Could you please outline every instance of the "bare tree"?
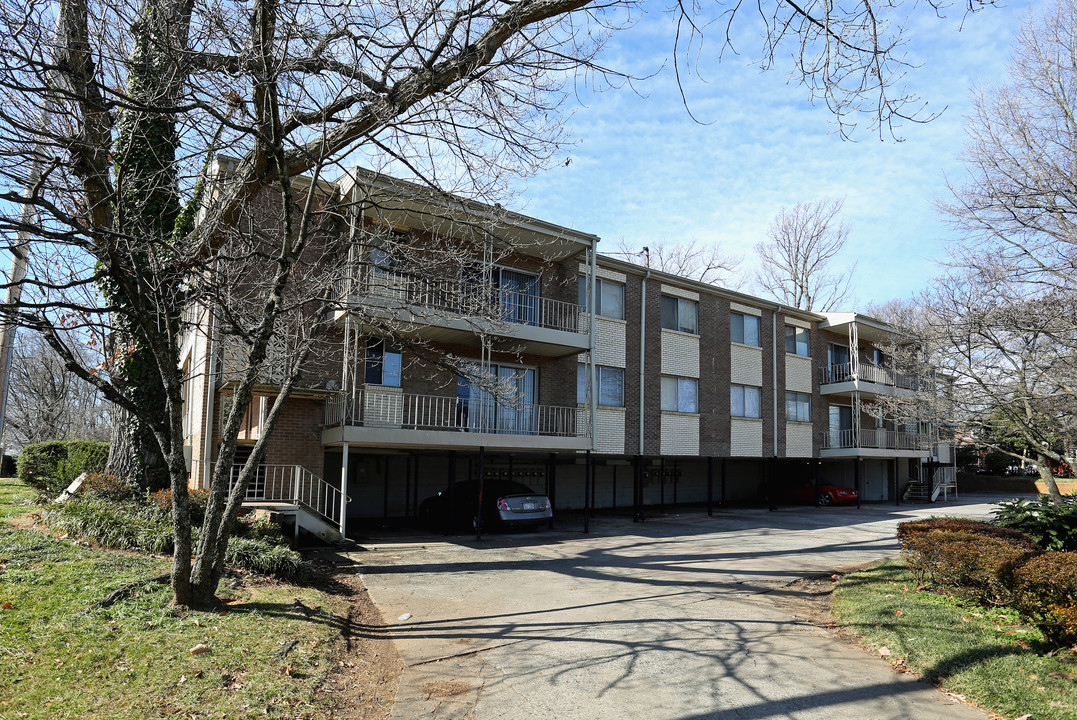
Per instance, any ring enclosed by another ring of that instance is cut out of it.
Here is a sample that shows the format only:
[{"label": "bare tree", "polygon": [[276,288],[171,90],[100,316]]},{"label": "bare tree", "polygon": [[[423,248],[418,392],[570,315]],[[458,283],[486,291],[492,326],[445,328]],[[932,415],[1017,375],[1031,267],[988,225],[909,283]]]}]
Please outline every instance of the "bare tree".
[{"label": "bare tree", "polygon": [[855,262],[844,272],[833,269],[832,262],[841,254],[848,240],[849,227],[846,222],[838,217],[844,205],[844,197],[808,202],[800,202],[791,207],[783,206],[766,231],[770,241],[758,243],[755,247],[760,265],[754,277],[759,290],[788,305],[810,311],[831,311],[847,300],[851,278],[856,268]]},{"label": "bare tree", "polygon": [[1077,84],[1077,7],[1072,0],[1063,0],[1030,17],[1018,33],[1008,80],[977,93],[963,158],[968,175],[964,182],[951,184],[951,196],[939,206],[964,237],[951,246],[951,270],[931,297],[937,331],[956,346],[941,358],[972,395],[960,420],[965,424],[984,426],[983,436],[1017,438],[1035,454],[1040,473],[1053,498],[1060,498],[1048,465],[1062,461],[1073,444],[1072,409],[1077,396],[1077,265],[1077,188],[1073,181],[1073,161],[1077,148],[1077,121],[1072,106]]},{"label": "bare tree", "polygon": [[[469,3],[295,0],[62,0],[1,5],[0,27],[6,43],[0,61],[0,230],[11,247],[26,233],[33,237],[21,301],[2,308],[6,317],[38,332],[70,370],[112,402],[117,423],[113,468],[147,484],[171,486],[175,540],[172,585],[177,603],[202,606],[212,604],[233,520],[291,390],[309,379],[335,312],[360,312],[337,291],[351,272],[342,259],[372,262],[367,233],[353,233],[358,215],[390,229],[401,195],[415,199],[415,189],[383,181],[378,172],[390,170],[421,184],[433,251],[413,260],[416,273],[449,256],[463,272],[473,249],[437,245],[438,228],[470,226],[475,242],[497,236],[498,219],[454,197],[499,200],[508,178],[537,171],[551,159],[563,137],[559,111],[566,84],[578,74],[609,77],[595,59],[606,34],[628,21],[627,3],[580,0],[524,0],[512,3]],[[832,99],[837,113],[866,108],[880,129],[916,109],[913,99],[891,88],[901,69],[900,38],[880,16],[892,5],[810,8],[775,2],[765,52],[769,58],[786,38],[799,50],[801,81]],[[228,346],[232,400],[224,425],[205,521],[196,548],[190,523],[184,453],[182,343],[212,316],[212,333]],[[259,439],[237,482],[230,484],[237,434],[256,387],[269,381],[276,391]],[[387,192],[342,196],[322,179],[341,174],[359,157],[378,171],[362,183]],[[697,7],[683,5],[673,14],[690,28],[679,37],[698,41]],[[89,359],[76,350],[90,340],[100,353]],[[409,245],[386,236],[390,256]],[[739,7],[719,10],[732,22]],[[214,160],[226,150],[235,162]]]},{"label": "bare tree", "polygon": [[650,267],[669,273],[701,282],[725,287],[736,288],[740,285],[736,272],[742,261],[739,257],[726,252],[717,244],[709,244],[694,240],[678,243],[663,241],[657,241],[645,247],[632,247],[622,238],[617,245],[618,249],[614,254],[623,257],[632,258]]},{"label": "bare tree", "polygon": [[109,435],[109,417],[108,408],[95,388],[87,384],[65,368],[62,362],[41,338],[28,334],[13,346],[12,364],[9,376],[9,397],[4,429],[4,447],[20,447],[27,444],[56,439],[108,440]]}]

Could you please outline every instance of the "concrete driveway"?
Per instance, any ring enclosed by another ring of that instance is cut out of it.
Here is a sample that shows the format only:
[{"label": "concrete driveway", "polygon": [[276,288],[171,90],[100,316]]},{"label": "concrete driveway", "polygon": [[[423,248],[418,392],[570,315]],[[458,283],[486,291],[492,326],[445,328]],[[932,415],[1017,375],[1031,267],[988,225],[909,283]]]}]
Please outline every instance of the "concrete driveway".
[{"label": "concrete driveway", "polygon": [[489,537],[481,542],[466,538],[388,538],[363,544],[369,550],[352,554],[372,599],[382,611],[405,666],[392,718],[547,719],[581,720],[751,718],[890,720],[913,718],[953,720],[988,717],[925,684],[893,671],[887,663],[780,609],[769,598],[791,580],[898,554],[893,532],[899,521],[941,513],[985,517],[995,497],[973,496],[956,503],[932,506],[784,509],[777,512],[741,509],[665,518],[635,525],[624,521],[596,521],[591,535],[561,532]]}]

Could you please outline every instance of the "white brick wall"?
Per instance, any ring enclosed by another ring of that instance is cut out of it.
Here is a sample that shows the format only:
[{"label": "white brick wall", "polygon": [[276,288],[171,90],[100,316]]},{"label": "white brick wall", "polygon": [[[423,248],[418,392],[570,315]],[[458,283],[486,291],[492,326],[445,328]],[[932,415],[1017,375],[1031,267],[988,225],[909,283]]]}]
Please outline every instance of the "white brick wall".
[{"label": "white brick wall", "polygon": [[626,323],[624,321],[598,316],[595,322],[595,355],[597,365],[625,368],[626,340]]},{"label": "white brick wall", "polygon": [[809,423],[788,423],[786,429],[786,457],[812,457],[812,425]]},{"label": "white brick wall", "polygon": [[733,312],[739,312],[745,314],[757,316],[761,316],[762,310],[758,308],[744,305],[735,302],[731,302],[730,307]]},{"label": "white brick wall", "polygon": [[807,321],[787,316],[786,315],[785,320],[786,324],[802,328],[809,329],[811,328],[811,323]]},{"label": "white brick wall", "polygon": [[625,442],[625,409],[616,407],[597,407],[596,412],[596,432],[595,437],[596,443],[595,447],[597,452],[621,454],[626,453]]},{"label": "white brick wall", "polygon": [[663,284],[661,286],[661,293],[667,295],[698,301],[700,296],[699,293],[671,285]]},{"label": "white brick wall", "polygon": [[661,412],[661,454],[666,455],[699,455],[699,416],[695,414],[689,414],[670,412]]},{"label": "white brick wall", "polygon": [[786,354],[786,389],[792,391],[806,393],[812,393],[812,363],[811,358]]},{"label": "white brick wall", "polygon": [[760,419],[731,418],[731,456],[737,456],[762,457],[762,433],[763,425]]},{"label": "white brick wall", "polygon": [[763,373],[762,352],[761,348],[732,344],[731,349],[731,383],[763,387]]},{"label": "white brick wall", "polygon": [[[622,283],[626,282],[626,275],[622,273],[598,266],[596,269],[596,277],[607,279]],[[589,271],[589,266],[584,263],[579,263],[579,273],[586,276]]]},{"label": "white brick wall", "polygon": [[699,336],[663,329],[661,335],[661,373],[665,375],[672,375],[684,377],[698,378],[700,374],[699,349]]}]

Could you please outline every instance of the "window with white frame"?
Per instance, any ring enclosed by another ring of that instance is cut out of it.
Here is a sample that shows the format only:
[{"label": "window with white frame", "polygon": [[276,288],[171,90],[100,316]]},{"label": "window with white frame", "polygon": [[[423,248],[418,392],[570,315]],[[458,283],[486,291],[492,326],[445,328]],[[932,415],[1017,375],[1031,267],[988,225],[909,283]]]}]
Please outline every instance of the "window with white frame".
[{"label": "window with white frame", "polygon": [[731,342],[760,347],[760,321],[759,317],[738,312],[731,312]]},{"label": "window with white frame", "polygon": [[786,351],[789,354],[793,354],[806,357],[810,355],[810,334],[809,329],[786,325],[785,329]]},{"label": "window with white frame", "polygon": [[[603,278],[596,278],[596,301],[595,314],[605,317],[624,320],[625,316],[625,284]],[[578,303],[583,309],[587,309],[587,277],[580,275],[579,280]]]},{"label": "window with white frame", "polygon": [[384,338],[371,338],[367,341],[365,363],[365,382],[369,385],[379,385],[393,387],[401,387],[401,373],[402,357],[400,352],[386,348]]},{"label": "window with white frame", "polygon": [[786,420],[789,422],[811,422],[811,394],[795,392],[786,392]]},{"label": "window with white frame", "polygon": [[[596,366],[596,380],[598,387],[597,404],[601,406],[624,407],[624,369],[604,366]],[[578,366],[577,381],[577,404],[587,404],[587,399],[586,389],[587,385],[588,365],[581,363]]]},{"label": "window with white frame", "polygon": [[661,381],[661,410],[688,413],[698,413],[698,381],[693,378],[689,378],[669,376],[662,376]]},{"label": "window with white frame", "polygon": [[732,417],[755,418],[761,418],[761,388],[752,386],[739,385],[733,384],[731,388],[731,413]]},{"label": "window with white frame", "polygon": [[697,301],[666,295],[661,295],[661,327],[665,329],[674,330],[687,333],[698,334],[698,305]]}]

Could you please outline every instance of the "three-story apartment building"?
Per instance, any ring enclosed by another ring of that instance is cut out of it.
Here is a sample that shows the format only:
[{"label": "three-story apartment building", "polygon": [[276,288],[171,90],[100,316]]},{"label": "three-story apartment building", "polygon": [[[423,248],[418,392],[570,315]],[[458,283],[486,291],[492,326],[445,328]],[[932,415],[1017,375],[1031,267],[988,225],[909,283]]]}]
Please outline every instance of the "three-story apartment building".
[{"label": "three-story apartment building", "polygon": [[[326,379],[292,395],[261,473],[248,495],[252,500],[295,501],[327,523],[354,528],[372,520],[414,517],[423,498],[478,475],[516,480],[550,496],[556,508],[637,507],[688,502],[779,502],[788,483],[820,482],[857,487],[863,500],[896,500],[927,461],[946,461],[926,426],[895,425],[871,410],[879,395],[912,391],[921,381],[890,370],[881,349],[893,341],[893,329],[864,315],[811,313],[597,254],[598,237],[477,203],[444,205],[422,188],[358,170],[335,185],[351,207],[376,207],[378,211],[352,213],[348,233],[392,236],[398,247],[460,247],[474,257],[453,267],[416,272],[393,257],[392,247],[371,242],[338,284],[330,351],[317,360]],[[206,318],[188,345],[188,390],[192,483],[205,482],[216,453],[216,434],[229,399],[227,351]],[[248,410],[241,444],[254,444],[273,388],[270,382]]]}]

